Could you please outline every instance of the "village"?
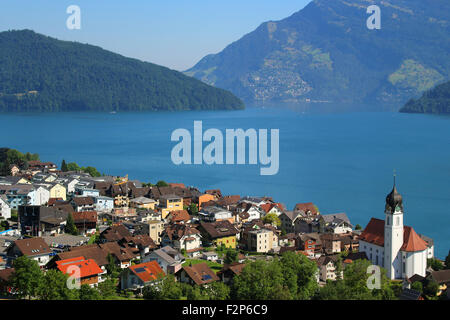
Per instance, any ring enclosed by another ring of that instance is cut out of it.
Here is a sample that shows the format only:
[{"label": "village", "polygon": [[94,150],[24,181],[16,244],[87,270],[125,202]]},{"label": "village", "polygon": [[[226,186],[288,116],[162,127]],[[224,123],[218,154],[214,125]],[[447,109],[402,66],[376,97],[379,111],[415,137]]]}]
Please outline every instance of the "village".
[{"label": "village", "polygon": [[[245,277],[259,268],[271,268],[269,262],[294,260],[308,267],[309,279],[295,275],[299,286],[291,297],[313,298],[314,294],[300,295],[302,286],[318,290],[345,278],[346,271],[358,265],[359,261],[383,267],[385,280],[397,284],[396,298],[408,300],[448,299],[450,279],[449,258],[444,262],[434,258],[434,243],[431,238],[416,233],[413,228],[403,225],[403,203],[395,185],[386,198],[386,210],[370,220],[365,228],[351,223],[346,213],[322,213],[313,202],[300,202],[290,209],[268,196],[246,196],[222,194],[220,190],[199,190],[179,182],[167,183],[163,181],[153,184],[122,177],[100,175],[95,177],[83,170],[71,171],[64,162],[60,170],[54,163],[30,160],[25,168],[13,164],[9,166],[10,174],[0,177],[0,210],[2,230],[0,234],[0,288],[2,296],[8,298],[43,298],[27,284],[21,289],[16,270],[32,270],[31,260],[43,273],[65,281],[75,266],[79,271],[79,281],[83,292],[98,288],[111,291],[110,297],[129,299],[184,299],[205,298],[218,299],[263,297],[246,295],[242,291],[229,295],[234,282],[239,281],[241,288],[245,286]],[[162,296],[162,291],[182,283],[183,291]],[[93,294],[90,299],[101,298]]]}]

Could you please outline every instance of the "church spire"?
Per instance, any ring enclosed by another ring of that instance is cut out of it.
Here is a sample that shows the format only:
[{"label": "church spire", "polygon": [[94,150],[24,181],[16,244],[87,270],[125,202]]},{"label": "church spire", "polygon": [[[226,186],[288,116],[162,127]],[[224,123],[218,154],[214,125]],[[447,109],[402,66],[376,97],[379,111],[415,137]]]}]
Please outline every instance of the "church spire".
[{"label": "church spire", "polygon": [[393,182],[393,188],[391,192],[387,195],[386,200],[386,212],[393,213],[396,211],[397,207],[403,212],[403,208],[402,197],[398,192],[396,188],[396,172],[394,169]]}]

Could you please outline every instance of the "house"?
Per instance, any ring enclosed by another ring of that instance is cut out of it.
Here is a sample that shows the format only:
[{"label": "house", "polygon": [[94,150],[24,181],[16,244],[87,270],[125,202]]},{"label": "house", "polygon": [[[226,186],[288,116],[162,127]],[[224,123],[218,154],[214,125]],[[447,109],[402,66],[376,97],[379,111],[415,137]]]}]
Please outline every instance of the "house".
[{"label": "house", "polygon": [[240,213],[242,213],[248,216],[247,218],[241,220],[245,220],[245,222],[250,222],[250,221],[259,219],[265,215],[265,213],[260,207],[260,206],[247,201],[241,201],[241,202],[236,208],[236,210]]},{"label": "house", "polygon": [[8,268],[6,269],[0,270],[0,292],[1,294],[6,295],[12,294],[16,291],[15,290],[11,285],[12,281],[12,277],[14,273],[15,269],[13,268]]},{"label": "house", "polygon": [[241,274],[242,270],[244,269],[245,265],[244,263],[236,262],[232,262],[234,263],[224,265],[224,266],[217,274],[221,281],[228,285],[232,283],[234,277]]},{"label": "house", "polygon": [[167,215],[167,221],[168,219],[170,223],[189,223],[191,220],[192,219],[188,212],[185,210],[177,210],[169,213],[168,217]]},{"label": "house", "polygon": [[275,214],[278,216],[279,216],[283,213],[284,209],[282,204],[280,203],[265,203],[260,206],[260,208],[264,211],[265,215],[270,214]]},{"label": "house", "polygon": [[217,199],[215,195],[205,193],[205,194],[200,195],[198,198],[198,210],[201,211],[204,203],[208,203],[210,201],[216,201]]},{"label": "house", "polygon": [[164,224],[162,221],[158,220],[150,220],[149,222],[148,220],[149,230],[149,235],[158,246],[160,244],[162,240],[161,236],[164,230]]},{"label": "house", "polygon": [[236,236],[239,234],[239,230],[237,230],[227,219],[222,221],[210,222],[201,222],[199,228],[202,235],[206,242],[210,242],[218,247],[223,246],[230,248],[236,248],[237,242]]},{"label": "house", "polygon": [[294,221],[294,233],[298,234],[299,233],[312,233],[319,232],[320,230],[320,216],[309,215],[305,215],[303,211],[296,211],[298,214]]},{"label": "house", "polygon": [[82,186],[78,186],[76,187],[75,188],[75,194],[76,196],[85,197],[99,197],[100,195],[100,191],[96,189],[86,187]]},{"label": "house", "polygon": [[296,247],[300,250],[306,253],[308,256],[313,257],[315,256],[316,250],[317,238],[312,236],[309,234],[300,234],[296,239]]},{"label": "house", "polygon": [[265,253],[270,252],[273,248],[273,231],[266,229],[259,229],[253,230],[248,232],[247,243],[247,250],[252,252]]},{"label": "house", "polygon": [[341,252],[341,247],[342,249],[341,242],[341,238],[339,235],[335,234],[322,234],[321,233],[320,238],[322,242],[322,248],[325,253],[328,254],[338,253]]},{"label": "house", "polygon": [[111,212],[114,208],[114,199],[109,197],[103,196],[97,196],[99,197],[94,197],[94,203],[95,211],[100,212]]},{"label": "house", "polygon": [[44,240],[44,239],[40,237],[30,238],[19,240],[14,241],[8,248],[6,252],[8,259],[8,264],[11,264],[11,262],[21,256],[25,256],[38,262],[39,266],[42,267],[49,262],[52,251]]},{"label": "house", "polygon": [[124,246],[119,245],[117,242],[107,242],[99,245],[99,247],[105,251],[107,255],[112,255],[115,259],[116,263],[123,269],[127,268],[131,266],[131,262],[137,258],[139,254],[136,254],[132,248],[126,245]]},{"label": "house", "polygon": [[125,238],[126,237],[132,237],[132,235],[128,229],[122,224],[118,224],[120,225],[114,225],[110,227],[109,227],[102,232],[100,234],[100,240],[103,242],[116,242],[121,240]]},{"label": "house", "polygon": [[212,195],[214,198],[214,200],[220,200],[218,199],[222,198],[222,194],[220,189],[213,189],[209,190],[206,190],[205,193],[206,194]]},{"label": "house", "polygon": [[219,257],[217,253],[213,251],[209,252],[203,252],[203,253],[201,257],[203,260],[212,261],[217,261]]},{"label": "house", "polygon": [[302,212],[307,216],[317,216],[320,214],[316,205],[315,204],[310,202],[311,203],[300,203],[296,204],[293,211],[296,212]]},{"label": "house", "polygon": [[[336,272],[339,255],[331,255],[329,256],[322,256],[317,259],[317,263],[319,270],[319,279],[324,282],[328,280],[335,280],[337,279],[339,274]],[[341,271],[340,277],[343,278],[343,271]]]},{"label": "house", "polygon": [[162,219],[166,219],[167,215],[172,211],[181,210],[183,210],[183,198],[175,195],[164,195],[159,198],[159,206],[161,207]]},{"label": "house", "polygon": [[168,245],[180,251],[184,250],[190,257],[194,257],[200,254],[202,248],[202,244],[200,231],[193,227],[189,225],[183,224],[174,224],[166,227],[163,233],[162,238],[162,245]]},{"label": "house", "polygon": [[94,200],[93,198],[89,196],[90,197],[79,196],[81,197],[74,197],[72,200],[72,204],[76,212],[89,211],[94,211],[95,209]]},{"label": "house", "polygon": [[5,195],[9,204],[12,209],[17,209],[21,205],[25,205],[30,204],[35,202],[34,198],[36,194],[35,189],[32,185],[24,184],[18,184],[14,185],[0,185],[0,195]]},{"label": "house", "polygon": [[50,162],[33,161],[35,160],[31,161],[28,161],[29,170],[34,171],[56,171],[57,169],[57,167],[54,163]]},{"label": "house", "polygon": [[180,270],[185,259],[181,253],[177,250],[169,246],[166,246],[151,252],[149,254],[142,258],[142,262],[155,261],[159,264],[166,274],[175,274]]},{"label": "house", "polygon": [[51,183],[49,184],[43,184],[42,186],[49,190],[50,194],[49,198],[61,198],[64,200],[66,200],[67,191],[65,187],[62,185],[58,183]]},{"label": "house", "polygon": [[399,300],[411,300],[415,301],[420,300],[424,300],[420,292],[412,289],[404,288],[399,298]]},{"label": "house", "polygon": [[135,236],[123,238],[119,243],[122,245],[127,245],[128,247],[136,249],[137,253],[139,253],[139,254],[141,258],[148,254],[150,251],[156,249],[156,245],[150,236],[146,235],[135,235]]},{"label": "house", "polygon": [[130,200],[130,207],[142,209],[146,209],[155,210],[155,207],[157,203],[154,199],[146,198],[148,197],[142,197],[142,196]]},{"label": "house", "polygon": [[0,195],[0,217],[4,219],[10,219],[11,217],[11,208],[8,201],[7,197],[4,195]]},{"label": "house", "polygon": [[85,234],[95,234],[97,225],[97,219],[98,219],[96,211],[84,211],[80,212],[76,212],[72,214],[74,222],[75,225],[80,233]]},{"label": "house", "polygon": [[165,277],[165,273],[160,266],[156,261],[151,261],[131,266],[122,272],[120,276],[120,282],[121,290],[129,290],[127,289],[136,290],[141,289],[148,285],[152,285],[158,282],[161,278]]},{"label": "house", "polygon": [[85,245],[73,247],[70,247],[68,251],[61,252],[55,255],[48,263],[45,268],[49,269],[56,268],[57,264],[56,265],[57,261],[75,258],[82,257],[88,260],[92,259],[102,269],[103,273],[99,275],[99,282],[105,277],[107,272],[106,267],[109,263],[108,258],[108,251],[102,249],[99,245],[95,244],[90,245]]},{"label": "house", "polygon": [[19,206],[18,213],[18,228],[22,235],[38,236],[63,233],[66,223],[67,218],[69,213],[65,210],[58,207],[28,206]]},{"label": "house", "polygon": [[10,166],[10,172],[11,176],[15,176],[20,172],[20,168],[17,165],[13,164],[11,165]]},{"label": "house", "polygon": [[177,278],[181,283],[187,283],[193,285],[200,285],[198,286],[206,285],[212,282],[220,280],[214,271],[208,266],[206,262],[204,263],[200,263],[193,265],[188,266],[184,266],[178,273]]},{"label": "house", "polygon": [[72,258],[57,261],[56,264],[57,269],[63,273],[76,276],[79,271],[79,277],[80,285],[86,284],[92,287],[96,286],[100,282],[105,281],[102,277],[103,271],[97,264],[93,259],[86,259],[82,256],[78,257]]},{"label": "house", "polygon": [[450,297],[450,289],[449,291],[450,285],[450,269],[447,269],[438,271],[433,271],[425,278],[428,280],[432,280],[436,282],[439,286],[437,296],[440,296],[443,292],[447,292],[448,297]]},{"label": "house", "polygon": [[295,229],[295,222],[297,218],[300,214],[298,212],[292,211],[284,211],[279,217],[281,224],[281,229],[283,230],[287,233],[294,233]]},{"label": "house", "polygon": [[336,214],[321,215],[319,220],[320,222],[320,232],[324,233],[328,232],[338,234],[344,234],[353,231],[353,226],[345,213],[338,213]]},{"label": "house", "polygon": [[387,275],[389,279],[405,279],[417,274],[424,277],[426,275],[427,259],[429,256],[429,244],[420,237],[412,227],[404,226],[403,221],[403,201],[402,197],[398,192],[394,183],[393,190],[386,196],[385,215],[385,220],[372,218],[369,223],[361,234],[359,240],[359,250],[366,253],[370,261],[374,264],[384,267],[387,271]]},{"label": "house", "polygon": [[207,206],[209,207],[204,207],[198,214],[201,220],[207,222],[223,221],[224,220],[232,221],[233,217],[232,212],[217,206]]}]

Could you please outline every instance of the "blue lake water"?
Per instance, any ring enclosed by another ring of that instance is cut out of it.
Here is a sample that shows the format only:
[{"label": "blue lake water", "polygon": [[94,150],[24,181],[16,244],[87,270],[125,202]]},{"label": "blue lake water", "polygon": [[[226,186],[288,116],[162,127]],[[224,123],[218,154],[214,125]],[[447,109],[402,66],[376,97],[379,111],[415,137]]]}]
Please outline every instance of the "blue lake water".
[{"label": "blue lake water", "polygon": [[[430,236],[435,240],[437,257],[444,258],[450,248],[450,117],[388,113],[305,113],[282,109],[250,109],[244,111],[160,113],[62,113],[40,114],[0,114],[1,145],[40,154],[41,159],[61,164],[62,159],[84,166],[90,165],[107,174],[122,175],[128,174],[132,178],[154,183],[159,180],[183,183],[205,189],[220,188],[224,194],[271,196],[277,201],[285,203],[290,210],[298,202],[314,202],[323,214],[346,212],[354,225],[366,225],[371,217],[384,218],[385,197],[392,189],[394,168],[397,173],[397,186],[404,199],[405,213],[405,224],[413,226],[417,232]],[[170,141],[171,132],[177,128],[185,128],[193,132],[193,120],[202,120],[204,130],[215,127],[225,133],[226,128],[280,129],[280,166],[278,175],[260,176],[260,165],[190,165],[175,166],[171,161],[171,150],[176,143]]]}]

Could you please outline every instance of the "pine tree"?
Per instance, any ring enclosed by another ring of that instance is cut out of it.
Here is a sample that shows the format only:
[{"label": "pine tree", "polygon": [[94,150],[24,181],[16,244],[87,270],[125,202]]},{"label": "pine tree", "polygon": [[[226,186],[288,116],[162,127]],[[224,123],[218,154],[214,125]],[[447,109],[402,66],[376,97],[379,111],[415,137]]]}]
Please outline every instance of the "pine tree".
[{"label": "pine tree", "polygon": [[66,223],[65,232],[72,235],[78,235],[78,230],[74,223],[73,217],[71,213],[69,213]]},{"label": "pine tree", "polygon": [[68,167],[64,159],[62,161],[61,167],[61,171],[66,172],[68,171]]}]

